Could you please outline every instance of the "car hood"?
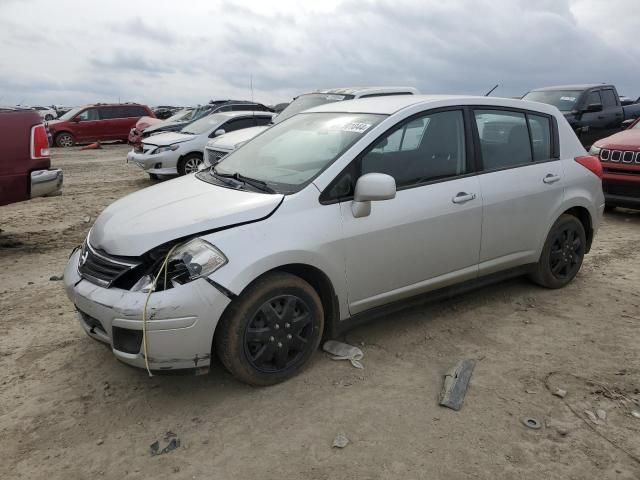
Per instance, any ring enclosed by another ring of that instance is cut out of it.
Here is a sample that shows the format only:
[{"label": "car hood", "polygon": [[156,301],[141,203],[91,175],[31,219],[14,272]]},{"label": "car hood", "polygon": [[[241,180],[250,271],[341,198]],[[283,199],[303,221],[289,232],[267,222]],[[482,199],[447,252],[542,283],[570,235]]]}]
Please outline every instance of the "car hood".
[{"label": "car hood", "polygon": [[263,219],[277,209],[284,195],[249,192],[216,186],[197,179],[193,174],[167,181],[131,194],[113,203],[102,212],[91,229],[90,238],[91,245],[112,255],[125,256],[139,256],[159,245],[187,236],[234,225]]},{"label": "car hood", "polygon": [[136,123],[135,128],[139,131],[143,131],[153,125],[157,125],[162,123],[166,123],[162,120],[157,118],[145,116],[142,116]]},{"label": "car hood", "polygon": [[178,132],[167,132],[165,133],[161,133],[148,137],[143,140],[143,143],[146,144],[158,146],[165,146],[177,143],[181,143],[195,139],[198,136],[194,135],[183,134]]},{"label": "car hood", "polygon": [[634,149],[632,150],[640,149],[640,129],[632,128],[634,129],[625,130],[595,142],[594,145],[600,148],[616,149],[614,148],[623,149]]},{"label": "car hood", "polygon": [[179,130],[190,122],[179,121],[181,122],[163,122],[156,124],[148,126],[144,131],[146,133],[150,133],[160,131],[174,131]]},{"label": "car hood", "polygon": [[238,130],[233,132],[222,134],[224,135],[208,141],[207,146],[214,149],[218,148],[224,150],[234,150],[238,144],[241,144],[251,139],[268,128],[268,126],[257,126]]}]

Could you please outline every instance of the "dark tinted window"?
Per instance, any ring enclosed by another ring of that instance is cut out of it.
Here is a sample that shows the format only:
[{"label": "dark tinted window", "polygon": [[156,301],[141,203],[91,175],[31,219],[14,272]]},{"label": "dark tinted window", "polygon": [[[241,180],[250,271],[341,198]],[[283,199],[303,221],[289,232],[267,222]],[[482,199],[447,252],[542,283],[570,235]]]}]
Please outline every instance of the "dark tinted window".
[{"label": "dark tinted window", "polygon": [[232,108],[230,105],[226,105],[215,109],[215,112],[227,112],[232,110]]},{"label": "dark tinted window", "polygon": [[247,111],[258,110],[257,105],[253,104],[235,104],[231,106],[232,111]]},{"label": "dark tinted window", "polygon": [[237,130],[254,126],[254,122],[252,118],[243,118],[230,120],[224,124],[220,127],[226,131],[224,132],[231,132]]},{"label": "dark tinted window", "polygon": [[483,165],[485,170],[494,170],[528,163],[532,161],[531,147],[526,118],[523,113],[489,110],[476,110],[474,114],[480,140]]},{"label": "dark tinted window", "polygon": [[82,121],[86,121],[99,120],[99,116],[98,109],[94,108],[90,108],[90,109],[85,110],[78,115],[78,116]]},{"label": "dark tinted window", "polygon": [[264,126],[268,125],[271,121],[272,119],[269,117],[255,117],[255,125],[260,126]]},{"label": "dark tinted window", "polygon": [[430,114],[416,118],[399,126],[376,143],[373,147],[361,160],[361,174],[377,172],[389,174],[395,178],[397,187],[409,186],[429,181],[456,176],[467,172],[463,113],[459,111],[449,111]]},{"label": "dark tinted window", "polygon": [[586,102],[586,105],[597,104],[601,104],[602,102],[599,91],[593,91],[588,94]]},{"label": "dark tinted window", "polygon": [[102,120],[106,120],[110,119],[119,118],[119,108],[117,107],[100,107],[99,109],[100,117]]},{"label": "dark tinted window", "polygon": [[617,106],[617,102],[616,97],[613,90],[611,89],[605,89],[601,91],[602,102],[603,104],[603,108],[609,108]]},{"label": "dark tinted window", "polygon": [[549,118],[543,116],[528,114],[527,116],[529,124],[529,128],[531,136],[531,142],[533,150],[533,157],[534,161],[541,161],[550,159],[552,157],[551,150],[551,122]]}]

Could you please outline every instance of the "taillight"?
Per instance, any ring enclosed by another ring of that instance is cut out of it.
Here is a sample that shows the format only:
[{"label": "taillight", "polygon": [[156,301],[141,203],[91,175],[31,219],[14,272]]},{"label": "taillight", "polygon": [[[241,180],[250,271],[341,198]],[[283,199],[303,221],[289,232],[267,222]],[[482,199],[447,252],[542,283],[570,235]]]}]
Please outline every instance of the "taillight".
[{"label": "taillight", "polygon": [[578,163],[589,170],[601,179],[603,178],[603,170],[602,165],[599,158],[591,155],[576,157],[575,160]]},{"label": "taillight", "polygon": [[35,160],[38,159],[45,159],[50,157],[50,153],[49,144],[47,133],[44,125],[40,124],[32,127],[31,132],[31,158]]}]

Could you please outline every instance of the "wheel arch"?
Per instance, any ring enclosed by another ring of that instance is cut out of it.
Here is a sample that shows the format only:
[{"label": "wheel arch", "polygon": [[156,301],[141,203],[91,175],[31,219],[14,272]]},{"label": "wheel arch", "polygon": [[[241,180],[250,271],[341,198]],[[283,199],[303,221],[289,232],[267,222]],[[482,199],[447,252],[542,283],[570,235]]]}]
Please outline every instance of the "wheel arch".
[{"label": "wheel arch", "polygon": [[587,239],[587,243],[585,253],[589,252],[591,247],[594,236],[593,221],[590,213],[587,208],[580,206],[574,206],[561,213],[571,215],[575,217],[580,221],[584,228]]},{"label": "wheel arch", "polygon": [[335,336],[340,318],[340,307],[338,298],[333,284],[327,274],[317,267],[303,263],[288,263],[271,268],[263,272],[255,278],[248,284],[238,294],[232,297],[241,296],[246,289],[252,284],[267,274],[274,272],[282,272],[297,276],[307,282],[318,294],[322,303],[324,314],[324,336],[328,338]]}]

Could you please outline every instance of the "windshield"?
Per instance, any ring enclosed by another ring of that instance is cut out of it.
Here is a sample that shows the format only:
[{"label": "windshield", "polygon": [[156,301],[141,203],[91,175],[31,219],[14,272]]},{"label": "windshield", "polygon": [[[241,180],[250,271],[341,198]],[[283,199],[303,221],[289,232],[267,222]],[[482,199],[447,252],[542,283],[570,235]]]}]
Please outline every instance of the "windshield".
[{"label": "windshield", "polygon": [[214,107],[214,105],[208,104],[206,105],[200,106],[196,108],[193,112],[191,118],[190,116],[190,120],[194,121],[204,117],[209,114]]},{"label": "windshield", "polygon": [[181,129],[181,133],[192,134],[198,135],[209,132],[225,121],[226,117],[219,115],[210,115],[190,123]]},{"label": "windshield", "polygon": [[59,120],[66,121],[70,120],[78,114],[82,109],[82,107],[77,107],[73,109],[72,109],[63,115],[58,118]]},{"label": "windshield", "polygon": [[367,132],[383,119],[385,115],[344,113],[324,113],[299,114],[270,128],[230,154],[209,171],[208,175],[228,175],[237,174],[267,183],[274,190],[284,193],[296,191],[334,161]]},{"label": "windshield", "polygon": [[577,101],[582,93],[580,90],[549,90],[545,91],[531,91],[522,98],[524,100],[544,103],[556,106],[561,111],[566,112],[575,110]]},{"label": "windshield", "polygon": [[321,93],[310,93],[301,95],[293,101],[274,119],[273,123],[276,124],[281,122],[293,116],[298,113],[316,106],[354,98],[354,95],[323,94]]},{"label": "windshield", "polygon": [[164,121],[167,122],[172,122],[181,120],[185,121],[190,119],[190,114],[194,111],[192,110],[182,110],[169,117]]}]

